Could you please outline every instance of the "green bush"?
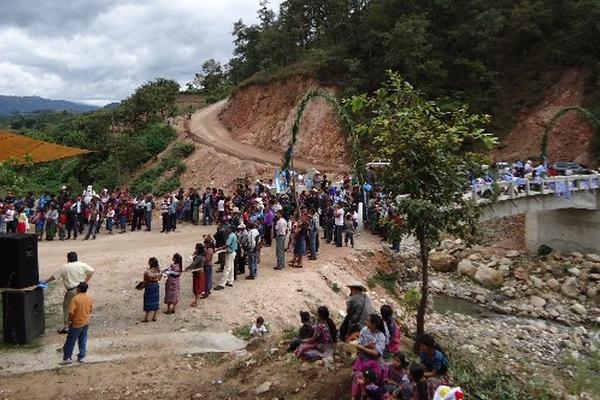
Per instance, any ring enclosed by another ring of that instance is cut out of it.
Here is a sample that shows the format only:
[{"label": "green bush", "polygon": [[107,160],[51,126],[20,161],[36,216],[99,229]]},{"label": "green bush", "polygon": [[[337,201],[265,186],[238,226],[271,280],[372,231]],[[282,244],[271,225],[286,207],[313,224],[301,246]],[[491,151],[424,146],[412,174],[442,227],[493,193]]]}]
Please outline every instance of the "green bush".
[{"label": "green bush", "polygon": [[176,138],[176,134],[173,128],[162,123],[152,123],[137,134],[142,144],[146,154],[150,155],[150,157],[157,155],[161,152]]}]

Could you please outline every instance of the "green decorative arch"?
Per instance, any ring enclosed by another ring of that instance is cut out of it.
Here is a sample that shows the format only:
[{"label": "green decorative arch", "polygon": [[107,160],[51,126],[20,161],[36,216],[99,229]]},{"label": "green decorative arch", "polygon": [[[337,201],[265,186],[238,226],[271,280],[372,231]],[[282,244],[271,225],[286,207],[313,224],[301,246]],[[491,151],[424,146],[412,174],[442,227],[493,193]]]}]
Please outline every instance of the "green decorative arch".
[{"label": "green decorative arch", "polygon": [[[541,149],[542,163],[547,157],[547,149],[548,145],[549,137],[551,133],[554,129],[559,119],[563,117],[566,114],[573,111],[577,112],[584,116],[592,125],[596,131],[596,137],[600,136],[600,120],[590,111],[582,107],[578,106],[571,106],[562,109],[557,112],[552,118],[547,125],[544,132],[542,139],[541,145]],[[596,149],[597,154],[600,149]]]},{"label": "green decorative arch", "polygon": [[350,143],[357,177],[361,180],[365,168],[361,160],[360,152],[357,139],[353,129],[354,125],[348,114],[334,95],[322,89],[312,89],[305,94],[298,107],[292,130],[292,136],[287,149],[284,154],[283,159],[282,170],[288,170],[292,167],[293,161],[294,151],[298,138],[302,117],[309,102],[316,98],[320,98],[324,99],[333,107],[337,114],[344,124],[349,133]]}]

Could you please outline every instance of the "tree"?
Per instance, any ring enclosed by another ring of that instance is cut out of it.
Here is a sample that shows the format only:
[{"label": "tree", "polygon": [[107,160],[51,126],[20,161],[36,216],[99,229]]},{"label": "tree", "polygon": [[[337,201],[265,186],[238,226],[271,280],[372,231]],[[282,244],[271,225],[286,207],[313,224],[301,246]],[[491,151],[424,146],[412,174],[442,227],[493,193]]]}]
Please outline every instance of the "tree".
[{"label": "tree", "polygon": [[425,314],[428,298],[428,258],[430,250],[439,242],[443,233],[447,232],[468,239],[477,218],[477,211],[471,203],[463,198],[463,194],[469,187],[468,173],[481,164],[482,156],[466,150],[478,142],[488,146],[495,144],[495,138],[485,131],[483,126],[490,121],[488,115],[469,114],[466,106],[449,106],[443,109],[434,102],[426,100],[408,83],[397,74],[390,72],[388,82],[371,96],[363,95],[354,97],[347,102],[355,113],[362,113],[365,121],[355,126],[355,133],[360,140],[373,143],[364,158],[388,159],[391,163],[380,175],[381,181],[393,200],[399,195],[408,195],[397,201],[397,210],[405,216],[404,232],[415,236],[419,243],[422,268],[421,299],[417,314],[417,336],[424,333]]},{"label": "tree", "polygon": [[170,116],[174,115],[175,109],[175,102],[179,94],[180,85],[175,81],[170,79],[158,78],[139,87],[132,96],[123,101],[119,109],[120,115],[123,121],[136,128],[143,126],[148,123],[159,122]]}]

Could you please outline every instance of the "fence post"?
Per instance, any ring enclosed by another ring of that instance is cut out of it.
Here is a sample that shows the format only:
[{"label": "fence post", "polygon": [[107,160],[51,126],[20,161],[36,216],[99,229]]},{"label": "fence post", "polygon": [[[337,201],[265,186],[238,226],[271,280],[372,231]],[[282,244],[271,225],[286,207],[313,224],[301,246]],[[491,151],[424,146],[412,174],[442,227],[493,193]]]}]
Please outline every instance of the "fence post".
[{"label": "fence post", "polygon": [[509,186],[509,197],[510,199],[514,199],[515,197],[515,191],[514,193],[515,186],[514,181],[511,180]]},{"label": "fence post", "polygon": [[528,179],[526,179],[525,188],[525,192],[526,196],[529,196],[530,194],[530,180]]}]

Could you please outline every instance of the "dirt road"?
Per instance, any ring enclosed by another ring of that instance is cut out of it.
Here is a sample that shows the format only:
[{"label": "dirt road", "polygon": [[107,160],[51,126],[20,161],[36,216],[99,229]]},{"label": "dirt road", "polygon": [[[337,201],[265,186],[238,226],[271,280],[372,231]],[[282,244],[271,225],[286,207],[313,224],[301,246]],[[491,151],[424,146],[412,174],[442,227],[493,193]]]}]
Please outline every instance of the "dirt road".
[{"label": "dirt road", "polygon": [[[185,128],[189,136],[197,140],[206,145],[213,147],[219,152],[224,153],[239,158],[272,165],[277,166],[281,166],[282,160],[282,154],[269,151],[236,141],[224,127],[219,120],[219,112],[226,103],[226,99],[199,110],[194,113],[189,121],[185,120]],[[295,158],[294,162],[294,167],[305,171],[311,168],[315,168],[323,172],[344,172],[348,168],[337,165],[332,165],[316,163]]]}]

